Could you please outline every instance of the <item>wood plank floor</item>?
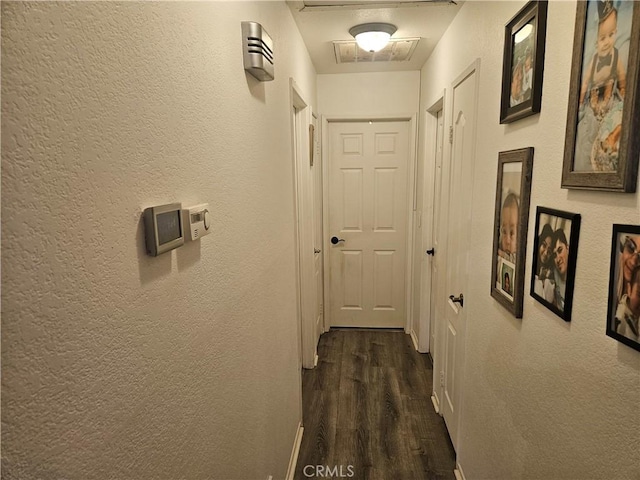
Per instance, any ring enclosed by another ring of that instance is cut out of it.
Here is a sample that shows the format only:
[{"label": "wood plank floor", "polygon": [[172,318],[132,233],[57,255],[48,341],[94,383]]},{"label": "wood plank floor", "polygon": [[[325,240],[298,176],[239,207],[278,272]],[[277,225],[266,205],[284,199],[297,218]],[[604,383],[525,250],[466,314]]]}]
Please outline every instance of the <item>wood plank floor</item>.
[{"label": "wood plank floor", "polygon": [[321,337],[318,348],[319,361],[316,369],[303,371],[303,415],[304,433],[297,464],[295,479],[302,480],[313,478],[341,478],[339,470],[332,470],[333,475],[316,475],[317,469],[308,465],[342,469],[342,477],[357,480],[395,480],[454,479],[455,454],[443,420],[434,410],[430,397],[432,390],[432,365],[428,356],[416,352],[409,336],[400,331],[339,329],[329,331]]}]

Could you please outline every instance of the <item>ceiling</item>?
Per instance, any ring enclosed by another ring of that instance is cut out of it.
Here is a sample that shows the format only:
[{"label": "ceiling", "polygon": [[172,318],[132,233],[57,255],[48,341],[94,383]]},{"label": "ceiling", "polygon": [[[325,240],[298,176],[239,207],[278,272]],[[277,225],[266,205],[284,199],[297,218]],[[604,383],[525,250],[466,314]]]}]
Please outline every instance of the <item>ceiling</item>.
[{"label": "ceiling", "polygon": [[[302,36],[318,74],[374,72],[420,70],[443,34],[459,10],[463,2],[457,0],[456,4],[440,1],[431,1],[383,0],[291,0],[287,2]],[[384,22],[396,25],[398,29],[392,38],[403,38],[420,37],[419,41],[409,61],[392,62],[337,63],[332,41],[354,40],[348,30],[355,25],[371,22]]]}]

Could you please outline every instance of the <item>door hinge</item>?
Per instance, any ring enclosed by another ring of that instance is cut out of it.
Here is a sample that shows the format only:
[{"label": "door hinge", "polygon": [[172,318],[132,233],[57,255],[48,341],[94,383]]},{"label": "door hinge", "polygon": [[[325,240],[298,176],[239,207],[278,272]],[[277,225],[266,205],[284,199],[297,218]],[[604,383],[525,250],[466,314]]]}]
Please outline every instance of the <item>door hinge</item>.
[{"label": "door hinge", "polygon": [[440,386],[443,387],[444,387],[445,383],[445,378],[444,371],[441,371],[440,374]]},{"label": "door hinge", "polygon": [[453,144],[453,126],[450,126],[449,129],[449,143],[452,144]]}]

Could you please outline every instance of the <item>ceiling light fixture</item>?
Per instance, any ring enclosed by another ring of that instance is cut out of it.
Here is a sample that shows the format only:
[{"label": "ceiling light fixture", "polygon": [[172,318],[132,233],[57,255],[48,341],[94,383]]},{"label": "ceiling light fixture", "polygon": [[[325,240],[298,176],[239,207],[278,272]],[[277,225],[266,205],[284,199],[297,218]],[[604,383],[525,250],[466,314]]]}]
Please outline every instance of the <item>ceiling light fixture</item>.
[{"label": "ceiling light fixture", "polygon": [[357,44],[364,50],[371,52],[376,52],[382,50],[388,43],[391,36],[397,31],[397,27],[391,24],[385,23],[368,23],[352,27],[349,31],[350,34],[355,37]]}]

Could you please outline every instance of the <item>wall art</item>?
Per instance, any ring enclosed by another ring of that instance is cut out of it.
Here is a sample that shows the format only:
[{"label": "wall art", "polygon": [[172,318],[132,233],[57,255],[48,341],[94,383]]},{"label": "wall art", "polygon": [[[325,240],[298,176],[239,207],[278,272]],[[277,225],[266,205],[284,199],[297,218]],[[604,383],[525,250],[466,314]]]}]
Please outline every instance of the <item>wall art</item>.
[{"label": "wall art", "polygon": [[525,5],[518,13],[505,27],[505,36],[503,60],[502,89],[500,116],[500,124],[509,123],[539,112],[541,107],[547,15],[547,1],[532,1]]},{"label": "wall art", "polygon": [[600,1],[591,0],[578,2],[576,20],[562,179],[562,188],[569,188],[629,192],[635,192],[638,180],[638,160],[640,152],[640,110],[638,84],[640,45],[640,2],[626,1]]},{"label": "wall art", "polygon": [[531,286],[530,295],[566,321],[571,321],[572,305],[581,216],[576,214],[539,206],[536,211],[535,236],[533,254]]},{"label": "wall art", "polygon": [[640,351],[640,337],[639,333],[640,323],[640,225],[628,225],[614,224],[612,240],[607,323],[606,330],[607,335],[635,349]]},{"label": "wall art", "polygon": [[523,149],[499,152],[494,224],[491,284],[491,295],[517,318],[522,318],[524,287],[524,272],[533,158],[534,149],[530,147]]}]

